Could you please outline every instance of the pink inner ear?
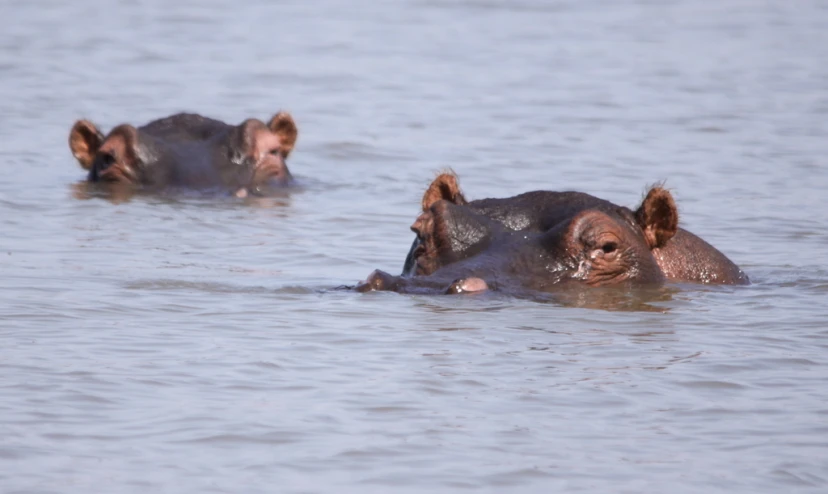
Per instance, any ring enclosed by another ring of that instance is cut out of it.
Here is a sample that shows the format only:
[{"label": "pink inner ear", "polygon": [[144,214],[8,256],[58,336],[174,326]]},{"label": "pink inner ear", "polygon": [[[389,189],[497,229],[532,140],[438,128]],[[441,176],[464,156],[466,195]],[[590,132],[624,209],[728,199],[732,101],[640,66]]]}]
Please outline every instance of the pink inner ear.
[{"label": "pink inner ear", "polygon": [[636,218],[651,249],[663,247],[675,234],[678,228],[678,212],[673,198],[669,191],[660,187],[653,187],[648,193],[641,205],[636,212]]},{"label": "pink inner ear", "polygon": [[281,111],[275,115],[268,124],[268,128],[274,133],[280,136],[282,147],[286,157],[294,147],[298,134],[298,130],[292,117],[289,113]]},{"label": "pink inner ear", "polygon": [[422,207],[423,211],[427,210],[435,203],[441,200],[445,200],[458,205],[466,204],[466,201],[461,192],[456,177],[453,173],[442,173],[433,180],[424,194],[422,201]]},{"label": "pink inner ear", "polygon": [[103,140],[103,136],[91,122],[84,120],[80,120],[74,124],[69,137],[69,145],[73,155],[78,161],[84,169],[89,169],[100,146]]}]

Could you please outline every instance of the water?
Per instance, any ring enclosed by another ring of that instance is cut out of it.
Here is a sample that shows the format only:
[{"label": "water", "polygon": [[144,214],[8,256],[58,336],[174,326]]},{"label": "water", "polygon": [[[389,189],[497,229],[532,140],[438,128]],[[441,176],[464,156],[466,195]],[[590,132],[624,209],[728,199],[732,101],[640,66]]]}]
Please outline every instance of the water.
[{"label": "water", "polygon": [[[1,493],[240,492],[824,492],[828,486],[828,232],[824,194],[828,187],[828,7],[824,2],[722,1],[561,2],[534,0],[243,2],[6,2],[0,45],[0,161],[5,172],[0,189],[0,487]],[[454,168],[468,198],[503,197],[538,188],[584,191],[626,205],[635,205],[648,184],[665,180],[678,201],[683,225],[718,247],[749,272],[751,287],[670,286],[656,301],[592,307],[589,298],[554,304],[502,296],[436,297],[331,290],[361,280],[377,267],[396,274],[402,267],[422,193],[437,171]],[[302,187],[277,197],[245,200],[194,195],[103,197],[86,187],[65,142],[73,120],[87,116],[104,128],[190,110],[230,122],[268,117],[281,108],[292,111],[301,130],[290,164]]]}]

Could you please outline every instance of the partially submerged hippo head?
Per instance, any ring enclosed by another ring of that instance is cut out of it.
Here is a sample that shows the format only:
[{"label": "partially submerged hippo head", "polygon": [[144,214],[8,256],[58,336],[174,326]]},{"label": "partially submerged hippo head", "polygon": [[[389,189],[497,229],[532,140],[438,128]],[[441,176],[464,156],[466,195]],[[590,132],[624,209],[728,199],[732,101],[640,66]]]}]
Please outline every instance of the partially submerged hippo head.
[{"label": "partially submerged hippo head", "polygon": [[660,187],[652,187],[636,211],[585,194],[572,192],[534,192],[502,200],[466,201],[453,174],[441,174],[428,188],[423,199],[423,212],[411,227],[418,236],[406,262],[403,276],[393,276],[377,270],[357,288],[362,291],[377,290],[458,293],[495,289],[548,291],[564,285],[598,286],[659,284],[666,279],[651,251],[662,247],[677,233],[678,215],[671,193]]},{"label": "partially submerged hippo head", "polygon": [[73,125],[69,137],[70,150],[83,169],[88,170],[87,179],[91,182],[109,182],[156,188],[175,186],[195,188],[210,188],[219,187],[241,196],[257,192],[266,185],[285,185],[292,179],[285,161],[296,143],[298,131],[293,119],[287,112],[278,112],[267,124],[257,119],[249,119],[236,126],[193,114],[178,114],[158,120],[137,128],[128,124],[118,125],[105,135],[89,120],[79,120]]}]

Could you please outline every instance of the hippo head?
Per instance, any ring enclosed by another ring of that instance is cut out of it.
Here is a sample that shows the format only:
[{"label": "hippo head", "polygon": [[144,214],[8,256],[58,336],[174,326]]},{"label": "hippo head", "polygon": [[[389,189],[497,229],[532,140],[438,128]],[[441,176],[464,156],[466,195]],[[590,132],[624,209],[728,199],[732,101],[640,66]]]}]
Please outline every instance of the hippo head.
[{"label": "hippo head", "polygon": [[69,138],[69,145],[73,155],[84,170],[88,170],[88,180],[94,182],[100,181],[135,184],[141,184],[140,170],[142,165],[150,159],[138,144],[138,135],[136,127],[126,124],[117,126],[106,136],[91,122],[87,120],[79,120],[72,127]]},{"label": "hippo head", "polygon": [[287,112],[278,112],[267,124],[257,119],[248,119],[233,130],[229,146],[231,157],[231,162],[249,174],[242,182],[246,182],[246,189],[252,192],[256,192],[262,187],[270,183],[285,185],[291,177],[285,161],[293,149],[298,135],[298,131],[293,119]]},{"label": "hippo head", "polygon": [[268,182],[283,184],[290,180],[290,174],[285,161],[295,145],[298,132],[292,117],[287,112],[279,112],[266,124],[258,119],[248,119],[236,127],[192,114],[180,114],[154,121],[140,128],[127,124],[118,125],[105,135],[89,120],[79,120],[73,125],[69,137],[69,145],[73,155],[88,174],[88,181],[157,186],[170,185],[196,186],[205,185],[224,185],[235,191],[254,191]]},{"label": "hippo head", "polygon": [[667,242],[677,230],[678,216],[675,204],[669,192],[659,187],[652,187],[636,212],[602,201],[594,206],[574,209],[545,231],[513,230],[480,212],[467,202],[457,186],[456,176],[444,174],[437,177],[424,195],[423,212],[411,227],[418,237],[409,259],[408,274],[392,276],[377,270],[357,289],[363,290],[390,290],[406,292],[428,292],[459,293],[490,288],[547,291],[568,285],[598,286],[650,284],[664,282],[664,276],[651,251]]}]

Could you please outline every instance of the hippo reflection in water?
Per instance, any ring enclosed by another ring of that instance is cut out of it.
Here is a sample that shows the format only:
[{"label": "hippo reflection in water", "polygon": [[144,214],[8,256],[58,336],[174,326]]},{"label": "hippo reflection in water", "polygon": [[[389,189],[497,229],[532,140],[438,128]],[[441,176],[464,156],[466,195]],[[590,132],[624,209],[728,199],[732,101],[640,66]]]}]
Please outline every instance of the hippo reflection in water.
[{"label": "hippo reflection in water", "polygon": [[748,277],[729,259],[705,241],[678,226],[678,212],[670,191],[657,186],[651,188],[636,211],[580,192],[533,191],[509,198],[467,201],[461,192],[455,175],[445,172],[435,179],[424,194],[421,213],[411,228],[417,235],[405,262],[402,277],[376,270],[356,288],[361,291],[382,290],[429,293],[462,293],[495,289],[507,291],[546,291],[573,284],[581,286],[646,286],[668,281],[719,284],[749,284]]},{"label": "hippo reflection in water", "polygon": [[257,119],[249,119],[236,126],[194,114],[183,113],[156,120],[137,128],[128,124],[119,125],[105,135],[88,120],[78,120],[69,132],[69,148],[83,169],[88,170],[88,181],[127,184],[153,190],[172,186],[199,189],[224,189],[240,197],[261,192],[264,187],[286,185],[292,180],[285,161],[293,148],[299,133],[293,119],[287,112],[278,112],[267,124]]}]

